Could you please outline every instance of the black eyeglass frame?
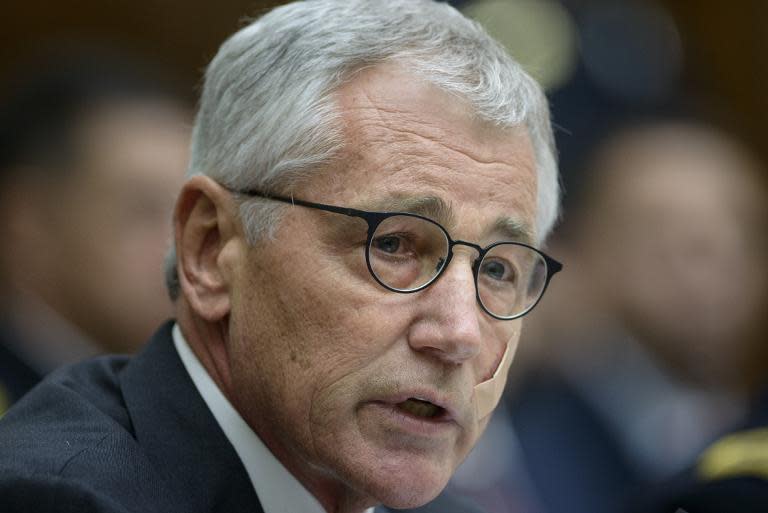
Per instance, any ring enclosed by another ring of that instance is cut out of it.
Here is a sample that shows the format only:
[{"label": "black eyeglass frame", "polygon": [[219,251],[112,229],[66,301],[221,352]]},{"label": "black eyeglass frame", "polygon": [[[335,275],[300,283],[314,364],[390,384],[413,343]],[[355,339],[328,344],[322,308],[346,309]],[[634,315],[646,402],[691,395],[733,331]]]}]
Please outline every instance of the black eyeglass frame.
[{"label": "black eyeglass frame", "polygon": [[[365,256],[366,264],[370,274],[382,287],[393,292],[402,293],[412,293],[420,291],[436,282],[451,262],[453,254],[453,247],[457,245],[463,245],[476,250],[478,254],[472,265],[476,296],[478,303],[485,312],[492,317],[499,320],[514,320],[527,314],[536,306],[544,295],[553,276],[562,270],[564,265],[537,248],[525,243],[513,241],[498,241],[484,248],[475,243],[459,240],[453,240],[445,228],[434,220],[418,214],[403,212],[387,212],[367,211],[356,209],[306,201],[300,199],[264,193],[259,190],[233,191],[241,194],[334,213],[364,219],[368,226]],[[382,281],[374,271],[370,261],[370,249],[376,229],[383,221],[394,216],[407,216],[424,220],[438,227],[444,235],[448,243],[448,253],[442,265],[431,279],[414,289],[399,289],[391,287]],[[480,265],[487,253],[499,245],[514,245],[524,247],[533,251],[541,256],[545,260],[547,273],[543,287],[537,299],[526,309],[522,312],[511,316],[500,316],[488,310],[481,298],[478,284]]]}]

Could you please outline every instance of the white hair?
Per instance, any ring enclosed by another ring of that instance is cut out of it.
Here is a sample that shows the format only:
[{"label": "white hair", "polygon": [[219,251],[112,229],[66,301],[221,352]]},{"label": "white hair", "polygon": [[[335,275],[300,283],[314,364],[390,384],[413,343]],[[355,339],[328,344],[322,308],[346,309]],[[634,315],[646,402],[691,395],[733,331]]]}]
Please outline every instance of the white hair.
[{"label": "white hair", "polygon": [[[234,34],[222,46],[208,68],[193,133],[189,174],[205,174],[233,190],[259,189],[274,192],[283,191],[315,169],[331,161],[343,146],[342,129],[333,93],[362,68],[393,61],[420,78],[467,101],[478,117],[502,129],[525,125],[532,143],[538,171],[537,238],[543,241],[558,216],[559,194],[557,166],[547,101],[539,85],[482,28],[447,4],[426,0],[312,0],[280,6]],[[271,233],[278,221],[280,206],[255,200],[242,202],[240,211],[250,244]],[[166,277],[172,298],[179,294],[173,250],[166,261]]]}]

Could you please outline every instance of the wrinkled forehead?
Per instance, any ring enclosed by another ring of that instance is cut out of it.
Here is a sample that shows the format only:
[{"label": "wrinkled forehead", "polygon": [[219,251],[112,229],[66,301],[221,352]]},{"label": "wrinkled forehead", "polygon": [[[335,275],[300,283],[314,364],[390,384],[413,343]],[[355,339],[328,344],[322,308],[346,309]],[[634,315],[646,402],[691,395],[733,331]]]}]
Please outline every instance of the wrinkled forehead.
[{"label": "wrinkled forehead", "polygon": [[[534,154],[525,126],[501,128],[480,117],[470,102],[457,94],[447,92],[396,63],[389,63],[360,71],[353,78],[335,92],[335,100],[340,111],[347,142],[350,146],[360,143],[378,144],[391,141],[431,142],[444,145],[446,149],[465,154],[469,158],[481,163],[520,159],[521,152]],[[525,145],[517,144],[521,138],[526,138]]]},{"label": "wrinkled forehead", "polygon": [[371,68],[338,90],[337,96],[346,147],[330,172],[315,186],[325,190],[324,200],[346,201],[348,206],[377,211],[405,211],[422,214],[450,227],[471,224],[475,232],[504,231],[527,241],[535,240],[535,224],[537,177],[533,148],[525,127],[501,129],[477,118],[467,102],[396,67]]}]

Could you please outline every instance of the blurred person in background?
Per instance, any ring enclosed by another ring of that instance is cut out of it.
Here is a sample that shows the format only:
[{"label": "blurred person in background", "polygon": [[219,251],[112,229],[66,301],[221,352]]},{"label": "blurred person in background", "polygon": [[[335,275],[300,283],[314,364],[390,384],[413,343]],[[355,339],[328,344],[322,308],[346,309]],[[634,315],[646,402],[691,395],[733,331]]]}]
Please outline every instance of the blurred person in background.
[{"label": "blurred person in background", "polygon": [[552,250],[568,259],[569,267],[550,300],[532,315],[521,344],[520,364],[529,372],[512,383],[507,403],[517,457],[537,511],[552,513],[596,513],[621,511],[628,497],[649,482],[659,482],[692,464],[701,450],[743,418],[751,399],[758,395],[766,375],[764,323],[768,285],[766,211],[768,196],[760,180],[759,165],[746,148],[723,131],[694,122],[660,121],[629,127],[603,143],[596,151],[579,199],[552,244]]},{"label": "blurred person in background", "polygon": [[3,243],[0,252],[0,396],[0,412],[55,367],[101,352],[131,352],[138,348],[159,322],[171,315],[170,302],[161,284],[163,255],[170,241],[169,217],[187,162],[189,112],[166,85],[152,77],[143,66],[108,56],[67,53],[39,60],[32,67],[6,79],[0,106],[0,225]]},{"label": "blurred person in background", "polygon": [[[666,262],[669,271],[662,273],[645,272],[625,299],[629,322],[660,362],[676,376],[705,393],[724,399],[698,416],[691,415],[690,440],[680,437],[681,446],[687,441],[692,448],[704,441],[706,447],[687,463],[687,468],[651,491],[645,490],[630,498],[631,511],[663,513],[760,513],[768,510],[768,316],[768,185],[765,181],[765,168],[740,144],[722,133],[697,127],[670,126],[648,135],[647,143],[666,145],[672,158],[657,152],[658,172],[668,171],[663,190],[632,181],[649,210],[664,211],[665,197],[671,198],[674,190],[684,190],[685,202],[669,209],[676,221],[666,223],[655,213],[649,213],[648,221],[657,224],[658,247],[649,251],[651,262]],[[722,422],[733,417],[740,404],[743,416],[734,427]],[[718,429],[729,428],[714,441],[703,436]],[[666,291],[654,302],[652,298],[654,287]],[[639,269],[639,261],[629,269]],[[653,150],[650,145],[638,149]]]}]

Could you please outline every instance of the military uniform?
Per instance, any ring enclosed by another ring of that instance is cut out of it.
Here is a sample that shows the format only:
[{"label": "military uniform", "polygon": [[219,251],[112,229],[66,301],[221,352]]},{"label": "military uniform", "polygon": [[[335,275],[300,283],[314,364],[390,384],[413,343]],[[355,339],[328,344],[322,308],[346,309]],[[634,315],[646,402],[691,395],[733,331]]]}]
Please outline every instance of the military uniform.
[{"label": "military uniform", "polygon": [[693,468],[682,476],[664,486],[652,505],[640,501],[631,510],[638,513],[768,513],[768,390],[755,405],[749,420],[743,428],[723,436],[704,451]]}]

